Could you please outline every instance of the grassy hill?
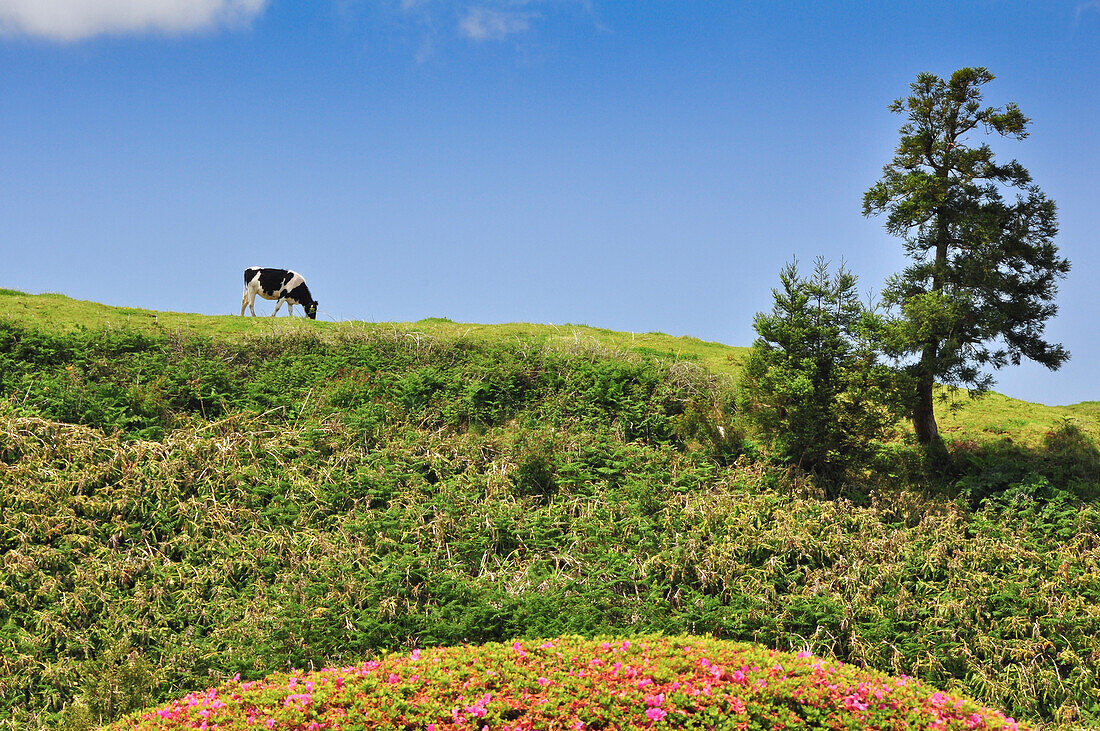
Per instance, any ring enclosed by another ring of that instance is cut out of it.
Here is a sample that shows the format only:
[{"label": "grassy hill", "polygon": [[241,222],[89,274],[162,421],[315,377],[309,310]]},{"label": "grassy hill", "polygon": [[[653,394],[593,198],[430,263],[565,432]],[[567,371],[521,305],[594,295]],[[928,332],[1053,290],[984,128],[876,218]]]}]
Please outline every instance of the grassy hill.
[{"label": "grassy hill", "polygon": [[115,307],[74,299],[58,294],[29,295],[11,290],[0,289],[6,320],[58,332],[68,332],[78,329],[126,328],[146,333],[178,333],[211,337],[237,338],[305,329],[318,337],[333,338],[349,335],[367,335],[399,332],[415,340],[417,333],[422,337],[449,341],[461,339],[477,342],[499,342],[511,339],[533,345],[561,348],[592,347],[698,361],[716,373],[734,374],[748,353],[748,349],[701,341],[695,338],[669,336],[662,333],[623,333],[581,325],[542,325],[522,323],[491,325],[455,323],[443,318],[431,318],[412,323],[382,323],[309,321],[305,318],[210,316]]},{"label": "grassy hill", "polygon": [[[147,333],[234,339],[301,332],[325,339],[371,335],[400,334],[411,340],[421,339],[488,343],[512,341],[531,347],[548,347],[568,352],[584,348],[694,362],[716,374],[736,376],[748,354],[749,348],[702,341],[692,337],[675,337],[660,333],[623,333],[581,325],[549,325],[518,323],[492,325],[457,323],[437,317],[409,323],[319,322],[298,318],[210,316],[119,307],[72,299],[60,294],[28,295],[17,291],[0,289],[4,320],[64,334],[81,328],[95,330],[123,329]],[[981,441],[1009,438],[1028,445],[1040,444],[1043,435],[1069,419],[1095,440],[1100,440],[1100,401],[1054,406],[1031,403],[992,393],[975,402],[962,391],[953,398],[954,410],[941,409],[938,418],[945,437]]]},{"label": "grassy hill", "polygon": [[911,674],[1026,720],[1068,728],[1100,724],[1100,472],[1095,403],[1053,409],[996,397],[965,405],[944,427],[953,442],[949,462],[933,466],[905,439],[883,447],[880,465],[850,486],[845,499],[827,501],[808,479],[772,461],[736,421],[732,377],[746,350],[659,334],[631,335],[578,326],[330,323],[148,312],[4,290],[0,292],[0,562],[0,720],[0,728],[77,728],[229,679],[257,679],[275,671],[352,664],[391,650],[576,634],[704,634],[824,655],[894,674]]}]

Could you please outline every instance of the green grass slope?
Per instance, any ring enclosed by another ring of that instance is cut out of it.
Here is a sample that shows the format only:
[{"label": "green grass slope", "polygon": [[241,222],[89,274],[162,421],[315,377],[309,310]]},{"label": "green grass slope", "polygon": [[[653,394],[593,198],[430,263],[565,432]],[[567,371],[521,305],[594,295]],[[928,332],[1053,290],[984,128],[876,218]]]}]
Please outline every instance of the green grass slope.
[{"label": "green grass slope", "polygon": [[716,373],[736,373],[748,352],[748,348],[728,346],[688,337],[675,337],[660,333],[623,333],[581,325],[544,325],[521,323],[490,325],[456,323],[443,318],[431,318],[411,323],[382,323],[309,321],[305,318],[269,317],[210,316],[107,306],[93,302],[75,300],[60,294],[29,295],[12,290],[0,289],[3,317],[7,320],[57,332],[67,332],[80,328],[94,329],[120,328],[149,333],[180,333],[199,336],[236,338],[304,330],[321,337],[338,337],[353,334],[382,334],[399,332],[414,340],[418,334],[424,338],[447,340],[463,339],[475,342],[499,342],[510,339],[530,345],[568,349],[591,347],[676,359],[695,360]]},{"label": "green grass slope", "polygon": [[[60,294],[31,295],[0,288],[0,305],[4,320],[54,332],[69,332],[82,328],[94,330],[125,329],[146,333],[233,339],[302,332],[321,338],[355,337],[362,335],[399,334],[411,340],[421,339],[491,343],[510,340],[532,347],[548,347],[568,352],[584,348],[696,362],[715,374],[736,376],[747,357],[750,349],[659,333],[623,333],[582,325],[549,325],[518,323],[491,325],[456,323],[439,317],[409,323],[317,322],[301,318],[210,316],[119,307],[72,299]],[[993,393],[975,402],[962,391],[951,399],[954,409],[940,408],[939,418],[945,438],[988,442],[1009,438],[1018,444],[1037,445],[1045,434],[1068,420],[1095,439],[1100,440],[1100,401],[1054,406],[1026,402]]]},{"label": "green grass slope", "polygon": [[1100,455],[1090,431],[1054,418],[1033,437],[1008,440],[1019,423],[1004,419],[1005,433],[963,431],[948,463],[933,470],[903,441],[884,451],[880,466],[842,500],[825,500],[813,485],[740,439],[728,373],[738,354],[720,346],[654,335],[644,346],[624,334],[535,326],[464,326],[437,320],[405,326],[148,313],[10,292],[0,294],[0,576],[0,729],[81,728],[242,675],[245,682],[290,669],[357,664],[386,651],[566,635],[657,633],[707,635],[824,655],[896,675],[909,674],[1028,721],[1067,729],[1100,724],[1100,479]]}]

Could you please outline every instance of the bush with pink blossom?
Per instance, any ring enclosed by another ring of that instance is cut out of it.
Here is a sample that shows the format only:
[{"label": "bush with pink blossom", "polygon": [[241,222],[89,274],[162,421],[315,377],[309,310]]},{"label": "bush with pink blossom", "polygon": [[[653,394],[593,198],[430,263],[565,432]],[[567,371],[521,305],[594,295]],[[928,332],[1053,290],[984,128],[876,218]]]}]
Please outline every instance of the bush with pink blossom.
[{"label": "bush with pink blossom", "polygon": [[970,731],[1023,729],[1022,725],[967,698],[946,694],[908,676],[895,677],[803,653],[793,654],[708,638],[643,636],[626,639],[584,639],[573,637],[411,651],[347,667],[274,675],[255,682],[234,681],[116,721],[109,729],[140,731],[197,729],[301,731],[391,729],[423,729],[427,731],[494,731],[634,729],[717,729],[730,731],[776,729],[825,729]]}]

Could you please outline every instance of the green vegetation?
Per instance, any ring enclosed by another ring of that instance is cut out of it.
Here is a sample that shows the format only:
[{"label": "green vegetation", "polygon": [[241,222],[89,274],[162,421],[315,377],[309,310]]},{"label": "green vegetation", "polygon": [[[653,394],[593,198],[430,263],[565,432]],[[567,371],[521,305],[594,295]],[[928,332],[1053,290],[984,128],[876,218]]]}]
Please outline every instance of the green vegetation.
[{"label": "green vegetation", "polygon": [[881,446],[872,469],[849,480],[836,500],[771,454],[739,420],[730,376],[742,350],[654,335],[631,351],[632,335],[550,326],[465,326],[439,320],[407,326],[146,313],[17,292],[4,295],[0,334],[0,720],[0,729],[82,728],[240,676],[247,682],[290,669],[355,665],[387,651],[557,636],[648,633],[706,635],[810,652],[896,675],[908,674],[1026,720],[1066,728],[1100,723],[1100,523],[1096,404],[1054,410],[1000,399],[986,430],[969,403],[955,416],[946,462],[931,470],[922,451],[903,439]]},{"label": "green vegetation", "polygon": [[[654,333],[621,333],[579,325],[542,325],[523,323],[492,325],[453,323],[437,317],[412,323],[305,322],[305,318],[234,317],[210,316],[113,307],[54,294],[31,295],[11,290],[0,290],[3,320],[52,333],[122,329],[182,339],[192,334],[204,338],[238,340],[243,337],[277,337],[304,332],[318,339],[353,338],[375,335],[452,342],[458,340],[485,343],[513,342],[531,347],[567,352],[586,349],[694,362],[716,375],[738,375],[752,349]],[[949,407],[939,417],[945,437],[984,441],[1011,436],[1014,442],[1032,447],[1041,446],[1045,434],[1069,419],[1094,440],[1100,439],[1100,402],[1052,406],[1028,403],[990,392],[976,401],[963,392],[943,393]],[[1007,428],[1009,419],[1023,420],[1020,427]]]}]

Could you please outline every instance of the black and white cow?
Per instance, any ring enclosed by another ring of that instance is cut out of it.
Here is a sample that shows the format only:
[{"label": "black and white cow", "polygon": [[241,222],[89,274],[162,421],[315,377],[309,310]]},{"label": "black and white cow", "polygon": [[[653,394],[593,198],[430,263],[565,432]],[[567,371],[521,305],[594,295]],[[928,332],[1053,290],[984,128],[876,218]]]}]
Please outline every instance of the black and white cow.
[{"label": "black and white cow", "polygon": [[257,295],[267,300],[278,300],[272,316],[277,313],[282,303],[287,302],[289,315],[293,315],[292,308],[294,304],[302,305],[309,319],[316,319],[318,304],[312,297],[303,277],[295,271],[271,268],[249,267],[244,272],[244,289],[241,312],[243,317],[246,306],[255,317],[254,300]]}]

